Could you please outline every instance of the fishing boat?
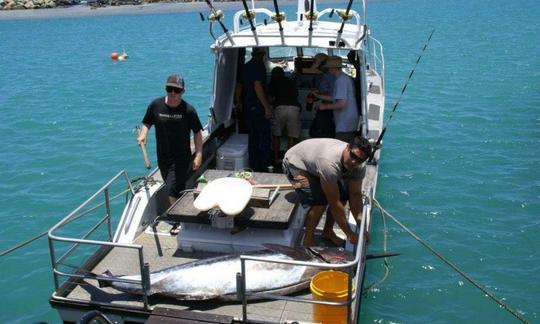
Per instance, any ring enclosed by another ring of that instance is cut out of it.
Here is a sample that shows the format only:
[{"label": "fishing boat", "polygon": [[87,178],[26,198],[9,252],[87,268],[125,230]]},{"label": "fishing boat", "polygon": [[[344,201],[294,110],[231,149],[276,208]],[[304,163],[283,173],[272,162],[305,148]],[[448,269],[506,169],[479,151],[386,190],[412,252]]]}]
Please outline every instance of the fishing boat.
[{"label": "fishing boat", "polygon": [[[301,246],[307,210],[296,201],[295,191],[287,187],[287,177],[277,169],[266,172],[248,172],[247,146],[248,134],[239,133],[233,109],[238,67],[246,53],[261,47],[266,50],[266,65],[268,70],[277,65],[283,67],[285,74],[297,80],[300,104],[305,108],[307,95],[314,90],[314,75],[303,72],[303,67],[309,66],[317,53],[343,57],[342,70],[354,79],[360,119],[357,130],[374,145],[380,144],[385,100],[383,47],[371,34],[368,26],[366,0],[357,5],[359,11],[353,10],[351,0],[343,8],[331,7],[319,11],[315,0],[299,0],[295,18],[290,19],[279,9],[277,0],[273,1],[273,10],[243,1],[243,9],[235,13],[230,26],[223,13],[210,2],[207,19],[214,42],[209,46],[215,58],[214,83],[208,122],[203,131],[203,162],[200,169],[190,173],[186,192],[170,207],[159,169],[154,169],[141,179],[131,179],[125,171],[119,172],[90,197],[49,230],[48,235],[54,284],[50,303],[58,312],[65,323],[101,317],[117,323],[167,322],[204,323],[306,323],[326,322],[357,323],[360,315],[373,200],[376,190],[380,150],[376,150],[367,165],[362,185],[362,222],[355,229],[359,239],[356,245],[348,244],[343,248],[328,248],[322,240],[309,249]],[[217,210],[201,211],[194,207],[194,202],[204,191],[202,183],[232,176],[251,180],[258,184],[249,189],[249,202],[237,216],[227,216]],[[313,293],[314,277],[321,273],[347,275],[343,277],[331,277],[329,283],[331,287],[341,280],[346,285],[339,300]],[[301,117],[302,127],[301,140],[307,139],[314,112],[302,108]],[[338,320],[325,318],[333,310],[338,310]],[[201,281],[209,290],[200,293],[197,281]],[[349,211],[349,222],[353,227],[356,223]],[[180,293],[174,289],[181,285],[187,286]],[[173,273],[182,273],[173,280],[168,276]],[[255,280],[264,282],[257,287]]]}]

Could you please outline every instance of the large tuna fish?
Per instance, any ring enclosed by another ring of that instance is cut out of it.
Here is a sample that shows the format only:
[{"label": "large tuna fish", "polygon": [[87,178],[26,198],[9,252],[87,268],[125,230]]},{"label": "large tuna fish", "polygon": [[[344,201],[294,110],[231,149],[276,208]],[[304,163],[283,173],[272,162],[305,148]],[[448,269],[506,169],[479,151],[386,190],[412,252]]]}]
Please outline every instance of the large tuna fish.
[{"label": "large tuna fish", "polygon": [[[239,255],[226,255],[213,258],[199,260],[175,266],[151,273],[150,278],[151,286],[148,295],[162,295],[184,300],[205,300],[209,299],[236,300],[236,274],[242,270]],[[261,292],[286,295],[308,288],[311,276],[322,270],[318,268],[266,262],[246,261],[246,292]],[[311,248],[297,247],[293,248],[275,244],[266,244],[266,249],[244,254],[253,256],[266,257],[281,260],[296,260],[323,263],[346,263],[354,258],[343,249],[315,247]],[[112,286],[119,290],[131,293],[141,294],[142,290],[139,284],[117,282],[101,281],[100,286]],[[141,280],[139,275],[129,275],[116,278]],[[103,274],[112,277],[110,271]]]}]

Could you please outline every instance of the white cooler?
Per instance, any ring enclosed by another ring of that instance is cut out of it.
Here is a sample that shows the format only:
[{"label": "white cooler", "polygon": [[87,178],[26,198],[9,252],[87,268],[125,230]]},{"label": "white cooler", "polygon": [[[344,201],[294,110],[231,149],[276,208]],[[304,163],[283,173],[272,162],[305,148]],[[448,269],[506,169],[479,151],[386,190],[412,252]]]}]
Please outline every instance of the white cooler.
[{"label": "white cooler", "polygon": [[217,150],[217,155],[216,159],[217,169],[222,170],[239,170],[243,169],[248,168],[249,164],[247,136],[247,134],[235,134],[224,144]]}]

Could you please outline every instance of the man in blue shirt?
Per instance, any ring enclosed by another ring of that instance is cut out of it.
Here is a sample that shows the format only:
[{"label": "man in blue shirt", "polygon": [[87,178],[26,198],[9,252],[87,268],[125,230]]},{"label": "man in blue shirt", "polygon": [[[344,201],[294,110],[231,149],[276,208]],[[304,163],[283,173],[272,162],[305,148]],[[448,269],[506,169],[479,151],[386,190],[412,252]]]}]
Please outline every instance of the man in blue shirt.
[{"label": "man in blue shirt", "polygon": [[271,143],[270,120],[272,116],[272,108],[267,99],[266,90],[266,68],[263,60],[266,53],[263,48],[254,47],[252,50],[252,59],[244,65],[243,86],[243,109],[247,116],[249,131],[249,140],[248,144],[249,150],[249,162],[252,169],[257,172],[264,172],[271,163]]},{"label": "man in blue shirt", "polygon": [[315,94],[318,98],[331,102],[329,103],[322,102],[317,109],[324,110],[333,110],[336,129],[336,138],[345,142],[351,142],[358,127],[359,118],[354,84],[352,78],[342,71],[342,59],[338,56],[331,56],[326,61],[324,66],[327,68],[330,74],[334,75],[335,81],[333,95],[329,96],[319,94]]}]

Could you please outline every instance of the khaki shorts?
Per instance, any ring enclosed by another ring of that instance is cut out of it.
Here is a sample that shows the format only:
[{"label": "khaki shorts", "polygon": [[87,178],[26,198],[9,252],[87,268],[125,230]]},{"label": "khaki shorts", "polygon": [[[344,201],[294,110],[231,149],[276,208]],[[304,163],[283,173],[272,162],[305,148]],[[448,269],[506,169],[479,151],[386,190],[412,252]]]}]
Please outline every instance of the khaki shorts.
[{"label": "khaki shorts", "polygon": [[300,108],[296,106],[288,105],[282,105],[275,108],[274,115],[272,119],[272,135],[278,137],[286,134],[287,136],[295,138],[299,138],[301,129],[300,114]]}]

